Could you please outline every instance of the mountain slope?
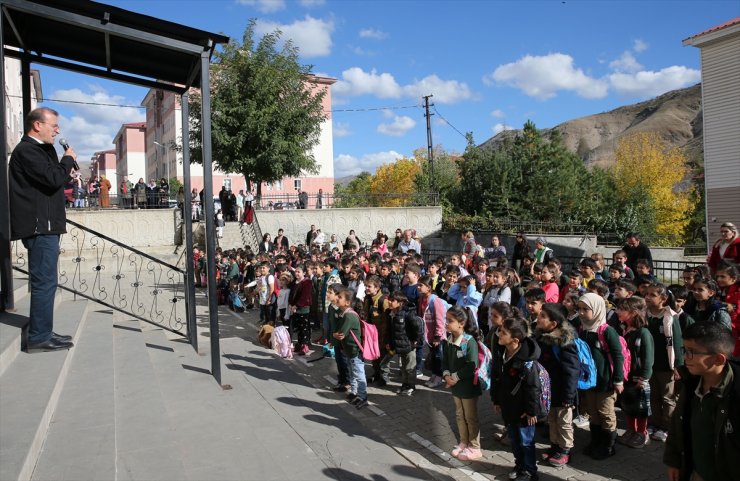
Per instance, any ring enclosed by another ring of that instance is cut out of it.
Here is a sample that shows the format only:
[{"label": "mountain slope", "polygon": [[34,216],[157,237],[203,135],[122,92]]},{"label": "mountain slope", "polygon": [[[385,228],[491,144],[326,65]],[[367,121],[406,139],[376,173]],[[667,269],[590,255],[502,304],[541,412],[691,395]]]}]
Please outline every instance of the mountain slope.
[{"label": "mountain slope", "polygon": [[[703,142],[701,96],[701,84],[687,88],[671,91],[653,99],[615,109],[607,112],[574,119],[542,131],[546,137],[553,128],[559,130],[567,148],[579,155],[587,165],[600,165],[605,166],[613,163],[615,150],[621,137],[635,132],[656,131],[670,146],[683,148],[689,161],[696,161],[703,156]],[[481,147],[494,147],[506,138],[512,138],[519,131],[513,130],[500,133],[483,143]]]}]

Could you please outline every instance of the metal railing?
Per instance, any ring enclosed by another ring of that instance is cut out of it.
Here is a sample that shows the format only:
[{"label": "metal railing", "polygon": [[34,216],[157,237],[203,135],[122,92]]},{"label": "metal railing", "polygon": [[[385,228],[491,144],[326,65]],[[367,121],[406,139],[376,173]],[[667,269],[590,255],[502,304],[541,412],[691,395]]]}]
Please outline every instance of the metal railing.
[{"label": "metal railing", "polygon": [[357,194],[335,193],[324,193],[319,197],[318,193],[308,193],[300,197],[298,193],[278,194],[263,193],[261,197],[255,199],[255,208],[266,210],[287,210],[341,208],[370,207],[402,207],[435,206],[439,205],[439,193],[381,193],[373,194],[369,193]]},{"label": "metal railing", "polygon": [[[188,331],[191,323],[187,322],[187,315],[185,287],[185,272],[179,268],[68,219],[68,239],[60,239],[60,245],[73,245],[71,253],[61,246],[58,276],[58,287],[72,293],[189,339],[194,334]],[[14,270],[28,274],[25,252],[19,245],[21,241],[15,241],[12,261]]]},{"label": "metal railing", "polygon": [[[653,267],[652,274],[661,282],[667,285],[678,283],[682,283],[682,273],[686,267],[694,267],[705,264],[704,262],[653,259]],[[566,274],[575,269],[577,270],[581,260],[587,257],[582,256],[576,256],[556,255],[557,259],[562,263],[561,271]],[[422,254],[425,263],[432,261],[441,256],[448,257],[453,254],[459,254],[459,251],[427,249],[423,249]],[[509,265],[511,265],[511,258],[509,257]]]},{"label": "metal railing", "polygon": [[169,194],[163,193],[151,193],[143,196],[129,195],[117,195],[109,194],[104,196],[100,195],[88,195],[77,199],[67,192],[66,195],[66,204],[68,208],[75,209],[156,209],[174,208],[177,207],[177,201],[170,198]]},{"label": "metal railing", "polygon": [[512,234],[525,231],[528,235],[547,234],[565,234],[591,236],[596,235],[591,227],[584,224],[566,223],[543,221],[531,221],[515,219],[479,217],[452,215],[443,218],[442,230],[460,232],[468,230],[475,232],[505,233]]}]

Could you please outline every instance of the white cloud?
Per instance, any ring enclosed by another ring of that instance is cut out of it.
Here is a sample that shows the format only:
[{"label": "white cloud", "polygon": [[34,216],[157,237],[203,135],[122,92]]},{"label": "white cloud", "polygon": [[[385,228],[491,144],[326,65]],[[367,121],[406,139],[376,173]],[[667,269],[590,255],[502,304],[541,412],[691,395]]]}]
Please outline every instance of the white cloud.
[{"label": "white cloud", "polygon": [[333,136],[338,138],[347,136],[352,135],[349,124],[340,122],[333,123]]},{"label": "white cloud", "polygon": [[[119,95],[113,95],[96,85],[89,85],[86,92],[78,88],[53,91],[48,98],[69,100],[79,102],[86,102],[86,104],[75,104],[69,103],[59,104],[59,110],[72,113],[60,115],[59,121],[61,132],[58,138],[66,138],[78,155],[80,162],[89,160],[95,152],[114,149],[113,139],[123,123],[145,122],[145,110],[132,107],[123,107],[96,105],[95,104],[135,105],[139,102],[128,100]],[[53,101],[47,101],[46,105],[57,108]]]},{"label": "white cloud", "polygon": [[356,175],[363,171],[366,171],[374,174],[377,168],[381,165],[394,162],[404,156],[394,150],[367,154],[359,158],[348,154],[342,154],[336,157],[334,161],[335,177],[343,177],[349,175]]},{"label": "white cloud", "polygon": [[275,22],[260,20],[257,24],[255,30],[258,35],[263,35],[278,29],[282,32],[284,37],[292,40],[294,45],[298,46],[300,53],[303,57],[313,57],[326,56],[331,53],[332,43],[331,35],[334,30],[334,24],[333,20],[325,20],[314,18],[307,14],[305,19],[296,21],[290,24],[282,24]]},{"label": "white cloud", "polygon": [[286,5],[285,0],[237,0],[238,4],[249,6],[256,7],[256,9],[262,13],[271,13],[285,9]]},{"label": "white cloud", "polygon": [[497,67],[493,73],[486,76],[483,81],[489,85],[495,83],[506,85],[520,89],[527,95],[543,100],[554,97],[559,91],[572,91],[583,98],[602,98],[607,95],[608,86],[605,81],[588,76],[582,69],[574,67],[573,57],[559,52],[542,56],[535,56],[527,55],[516,61]]},{"label": "white cloud", "polygon": [[642,69],[643,67],[636,59],[630,51],[624,51],[620,57],[616,59],[609,63],[609,67],[618,72],[636,72]]},{"label": "white cloud", "polygon": [[359,35],[362,38],[369,38],[373,39],[380,40],[387,38],[388,34],[385,32],[377,29],[368,28],[360,30]]},{"label": "white cloud", "polygon": [[513,127],[502,123],[497,123],[492,127],[492,131],[494,135],[496,135],[501,132],[505,130],[513,130]]},{"label": "white cloud", "polygon": [[495,118],[503,118],[505,117],[505,113],[501,110],[499,109],[495,109],[497,110],[492,111],[490,115]]},{"label": "white cloud", "polygon": [[647,43],[640,39],[635,39],[633,45],[633,50],[638,53],[645,51],[648,47]]},{"label": "white cloud", "polygon": [[379,73],[374,69],[367,73],[361,67],[353,67],[342,72],[342,78],[332,88],[333,94],[347,97],[365,95],[373,95],[379,98],[393,98],[408,97],[420,100],[421,96],[430,94],[434,95],[433,101],[443,104],[450,104],[465,100],[473,99],[475,95],[465,83],[454,80],[444,80],[435,75],[431,75],[408,85],[400,86],[391,73]]},{"label": "white cloud", "polygon": [[618,94],[628,97],[653,97],[674,89],[682,88],[699,82],[701,78],[701,74],[699,70],[691,69],[684,66],[672,66],[656,71],[642,71],[630,74],[618,72],[608,76],[611,86]]},{"label": "white cloud", "polygon": [[380,98],[399,98],[401,95],[401,88],[390,73],[386,73],[378,74],[374,69],[368,73],[358,67],[353,67],[342,72],[342,80],[337,81],[332,88],[332,93],[341,96],[348,96],[373,95]]},{"label": "white cloud", "polygon": [[377,130],[379,133],[390,136],[400,137],[406,134],[411,129],[415,127],[416,123],[411,117],[405,116],[395,116],[392,123],[382,123],[378,125]]},{"label": "white cloud", "polygon": [[372,50],[367,50],[359,46],[352,46],[350,45],[349,47],[354,54],[360,56],[373,56],[377,55],[377,52]]},{"label": "white cloud", "polygon": [[436,103],[445,104],[453,104],[460,101],[472,99],[474,95],[466,83],[453,80],[442,80],[436,75],[430,75],[412,84],[407,85],[403,89],[407,96],[420,98],[425,95],[433,94],[434,96],[432,100]]}]

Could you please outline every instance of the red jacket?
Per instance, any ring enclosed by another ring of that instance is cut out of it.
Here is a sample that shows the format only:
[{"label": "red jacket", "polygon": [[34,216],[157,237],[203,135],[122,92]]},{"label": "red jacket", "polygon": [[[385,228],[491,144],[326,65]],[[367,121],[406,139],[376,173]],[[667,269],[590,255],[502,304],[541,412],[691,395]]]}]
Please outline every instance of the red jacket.
[{"label": "red jacket", "polygon": [[722,300],[725,303],[733,306],[729,308],[733,335],[736,343],[735,345],[734,356],[740,356],[740,285],[737,284],[730,286],[726,294]]},{"label": "red jacket", "polygon": [[289,304],[298,308],[310,307],[312,303],[312,280],[306,277],[299,283],[295,287],[292,291],[290,297]]},{"label": "red jacket", "polygon": [[720,257],[719,250],[720,241],[716,242],[713,247],[707,262],[712,272],[715,272],[721,260],[728,260],[733,262],[736,264],[740,264],[740,236],[737,236],[727,248],[723,257]]}]

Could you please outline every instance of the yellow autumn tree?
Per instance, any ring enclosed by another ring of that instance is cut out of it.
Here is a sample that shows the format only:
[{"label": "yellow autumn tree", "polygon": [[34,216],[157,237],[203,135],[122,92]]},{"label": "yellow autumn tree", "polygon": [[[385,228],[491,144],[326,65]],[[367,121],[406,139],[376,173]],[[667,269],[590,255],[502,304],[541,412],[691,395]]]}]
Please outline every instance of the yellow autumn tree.
[{"label": "yellow autumn tree", "polygon": [[671,148],[654,132],[639,132],[624,137],[619,141],[616,153],[616,162],[612,169],[617,193],[620,199],[634,198],[634,196],[647,196],[654,209],[656,222],[655,233],[659,235],[674,236],[682,235],[689,222],[692,209],[691,200],[693,189],[689,182],[687,160],[680,148]]},{"label": "yellow autumn tree", "polygon": [[415,160],[404,157],[393,163],[381,165],[377,170],[371,181],[371,192],[377,200],[376,205],[384,207],[395,207],[403,205],[414,192],[414,179],[420,170],[420,166]]}]

